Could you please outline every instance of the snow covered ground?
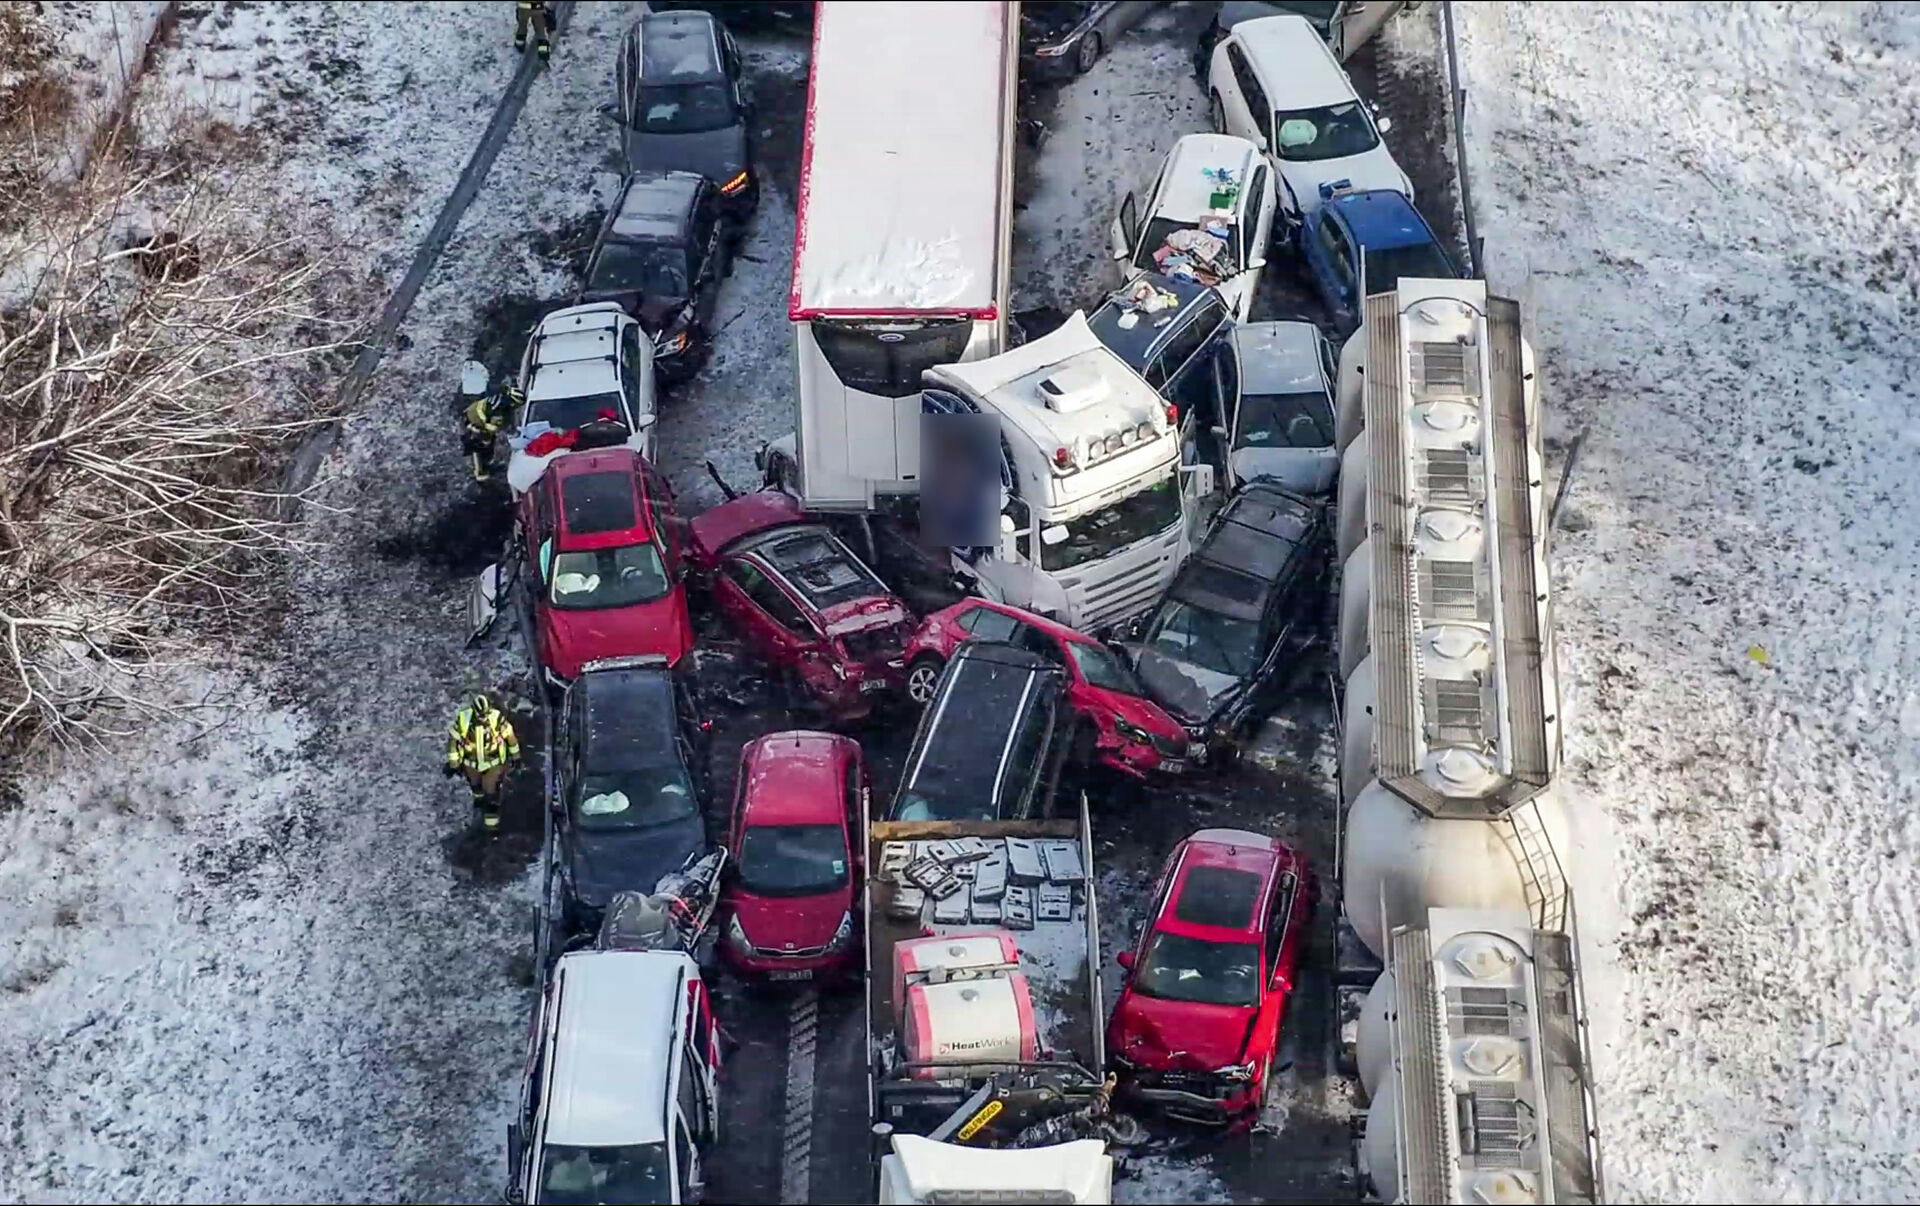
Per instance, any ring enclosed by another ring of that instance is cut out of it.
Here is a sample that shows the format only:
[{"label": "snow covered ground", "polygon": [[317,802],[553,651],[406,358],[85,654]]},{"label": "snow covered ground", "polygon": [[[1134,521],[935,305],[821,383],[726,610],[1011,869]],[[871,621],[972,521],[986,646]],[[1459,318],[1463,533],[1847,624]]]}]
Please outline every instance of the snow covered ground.
[{"label": "snow covered ground", "polygon": [[1920,504],[1914,431],[1920,232],[1920,11],[1907,5],[1459,5],[1473,177],[1492,279],[1526,301],[1542,356],[1556,437],[1587,433],[1557,532],[1554,562],[1564,681],[1569,782],[1583,811],[1575,868],[1594,1018],[1603,1149],[1616,1201],[1890,1201],[1920,1197],[1920,1008],[1911,986],[1920,975],[1920,825],[1914,806],[1920,775],[1920,623],[1909,606],[1920,570],[1911,518]]}]

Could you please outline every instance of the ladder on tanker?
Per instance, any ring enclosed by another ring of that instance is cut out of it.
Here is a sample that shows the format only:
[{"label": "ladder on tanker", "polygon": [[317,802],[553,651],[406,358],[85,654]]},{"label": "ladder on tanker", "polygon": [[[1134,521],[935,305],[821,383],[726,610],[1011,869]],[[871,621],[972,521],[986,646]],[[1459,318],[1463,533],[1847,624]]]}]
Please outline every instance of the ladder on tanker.
[{"label": "ladder on tanker", "polygon": [[1568,920],[1569,891],[1564,871],[1544,825],[1536,798],[1514,808],[1506,815],[1507,827],[1503,837],[1515,857],[1520,870],[1526,903],[1536,928],[1555,933],[1565,933]]}]

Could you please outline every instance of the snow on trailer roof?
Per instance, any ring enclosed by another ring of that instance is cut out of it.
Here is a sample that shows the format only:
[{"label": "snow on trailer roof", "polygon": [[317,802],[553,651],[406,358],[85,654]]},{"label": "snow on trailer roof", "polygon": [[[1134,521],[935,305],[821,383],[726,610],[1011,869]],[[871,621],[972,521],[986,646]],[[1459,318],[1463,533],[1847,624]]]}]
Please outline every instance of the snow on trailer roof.
[{"label": "snow on trailer roof", "polygon": [[816,5],[790,309],[794,321],[821,316],[921,312],[996,317],[1004,299],[997,296],[1001,264],[1006,140],[1013,98],[1006,84],[1010,70],[1012,5],[994,0],[953,0],[938,4],[825,0]]}]

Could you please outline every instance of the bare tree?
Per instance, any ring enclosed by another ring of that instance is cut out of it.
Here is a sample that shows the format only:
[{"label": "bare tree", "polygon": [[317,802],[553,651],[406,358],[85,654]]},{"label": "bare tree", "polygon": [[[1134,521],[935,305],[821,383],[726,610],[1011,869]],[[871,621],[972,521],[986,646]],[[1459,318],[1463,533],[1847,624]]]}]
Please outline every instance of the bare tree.
[{"label": "bare tree", "polygon": [[351,344],[325,260],[262,216],[272,190],[236,187],[233,172],[177,161],[155,165],[122,155],[101,161],[60,211],[0,249],[0,337],[0,744],[99,741],[144,715],[175,712],[182,706],[167,668],[208,636],[248,630],[276,597],[276,562],[307,545],[274,479],[293,439],[327,420],[313,357]]}]

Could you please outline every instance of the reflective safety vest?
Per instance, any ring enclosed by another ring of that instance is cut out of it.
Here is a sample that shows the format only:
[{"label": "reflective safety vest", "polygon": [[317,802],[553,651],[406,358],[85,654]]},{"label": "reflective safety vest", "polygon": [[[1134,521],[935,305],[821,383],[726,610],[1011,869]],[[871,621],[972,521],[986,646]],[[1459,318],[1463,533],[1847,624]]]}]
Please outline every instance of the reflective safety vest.
[{"label": "reflective safety vest", "polygon": [[469,705],[457,713],[450,730],[447,764],[455,769],[485,772],[519,757],[520,750],[514,729],[500,710],[491,710],[482,718],[477,717],[473,708]]},{"label": "reflective safety vest", "polygon": [[475,400],[464,412],[465,423],[470,429],[487,436],[494,436],[504,427],[511,417],[512,403],[503,393],[496,392]]}]

